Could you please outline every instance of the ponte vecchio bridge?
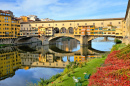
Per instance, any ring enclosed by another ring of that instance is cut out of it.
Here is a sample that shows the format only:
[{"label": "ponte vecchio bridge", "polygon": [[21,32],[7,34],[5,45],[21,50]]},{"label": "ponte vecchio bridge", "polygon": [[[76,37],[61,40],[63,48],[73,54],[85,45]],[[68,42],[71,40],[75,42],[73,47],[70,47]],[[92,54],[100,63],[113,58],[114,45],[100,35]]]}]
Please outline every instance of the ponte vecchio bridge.
[{"label": "ponte vecchio bridge", "polygon": [[106,41],[107,39],[107,37],[122,38],[125,36],[126,29],[125,24],[124,18],[113,18],[109,19],[93,19],[75,20],[69,20],[51,21],[44,21],[26,22],[22,22],[21,25],[20,37],[21,36],[15,43],[19,43],[19,39],[21,41],[23,38],[24,40],[26,39],[27,41],[33,38],[35,38],[41,40],[43,45],[45,45],[55,43],[56,40],[62,37],[70,37],[76,39],[80,42],[80,45],[84,45],[91,44],[91,40],[92,40],[99,37],[105,37]]}]

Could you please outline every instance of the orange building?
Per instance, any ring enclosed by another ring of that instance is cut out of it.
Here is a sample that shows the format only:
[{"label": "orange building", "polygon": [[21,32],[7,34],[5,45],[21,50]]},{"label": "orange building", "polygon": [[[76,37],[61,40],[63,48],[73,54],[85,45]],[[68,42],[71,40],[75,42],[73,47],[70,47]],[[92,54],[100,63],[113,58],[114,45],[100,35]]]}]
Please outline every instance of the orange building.
[{"label": "orange building", "polygon": [[74,57],[74,61],[81,63],[86,61],[85,58],[85,56],[75,55]]},{"label": "orange building", "polygon": [[25,16],[20,16],[20,17],[23,23],[24,22],[28,22],[29,21],[29,17]]},{"label": "orange building", "polygon": [[46,33],[46,28],[41,26],[39,26],[38,29],[38,35],[41,36],[46,34],[45,31]]},{"label": "orange building", "polygon": [[81,26],[81,35],[86,35],[87,30],[86,32],[86,26]]}]

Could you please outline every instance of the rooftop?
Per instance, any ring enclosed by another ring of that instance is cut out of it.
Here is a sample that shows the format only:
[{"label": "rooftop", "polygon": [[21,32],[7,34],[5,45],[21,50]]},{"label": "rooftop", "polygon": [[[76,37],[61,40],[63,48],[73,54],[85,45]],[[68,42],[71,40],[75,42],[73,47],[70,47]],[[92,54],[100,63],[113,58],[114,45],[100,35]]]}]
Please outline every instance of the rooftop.
[{"label": "rooftop", "polygon": [[36,23],[46,23],[59,22],[73,22],[86,21],[101,21],[114,20],[124,20],[124,18],[108,18],[104,19],[87,19],[75,20],[62,20],[50,21],[39,21],[27,22],[21,22],[21,24]]}]

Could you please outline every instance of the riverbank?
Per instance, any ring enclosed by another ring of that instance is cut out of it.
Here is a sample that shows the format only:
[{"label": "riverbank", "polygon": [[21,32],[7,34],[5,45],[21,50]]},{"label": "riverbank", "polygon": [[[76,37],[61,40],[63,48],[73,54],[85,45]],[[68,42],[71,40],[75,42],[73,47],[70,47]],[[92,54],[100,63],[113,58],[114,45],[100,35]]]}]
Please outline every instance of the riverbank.
[{"label": "riverbank", "polygon": [[4,47],[9,46],[12,44],[0,44],[0,47]]},{"label": "riverbank", "polygon": [[73,77],[77,78],[80,77],[81,78],[80,82],[81,82],[83,86],[88,84],[88,80],[86,79],[84,79],[85,74],[83,73],[92,74],[96,72],[96,68],[101,66],[101,64],[103,64],[106,58],[97,58],[93,59],[86,63],[82,63],[82,67],[80,64],[76,69],[75,67],[73,71],[70,67],[70,69],[72,71],[68,72],[66,71],[69,71],[69,69],[65,68],[65,69],[61,76],[57,79],[51,83],[48,84],[48,86],[75,86],[75,81],[74,83]]},{"label": "riverbank", "polygon": [[[105,58],[99,58],[101,59],[98,58],[91,60],[88,62],[87,61],[87,65],[85,65],[81,68],[79,67],[74,69],[74,72],[72,71],[69,72],[64,75],[63,74],[57,79],[51,83],[48,84],[48,86],[68,86],[66,85],[70,86],[74,86],[75,85],[75,81],[74,83],[73,77],[77,78],[80,77],[81,78],[80,83],[81,81],[82,85],[83,86],[85,85],[85,86],[89,84],[89,86],[91,86],[92,83],[94,83],[92,78],[89,80],[89,83],[87,79],[84,79],[85,74],[83,73],[91,74],[92,76],[90,77],[94,77],[94,75],[96,72],[98,76],[97,70],[98,72],[97,68],[100,67],[101,69],[101,64],[104,64],[102,63],[107,62],[106,60],[106,56]],[[127,46],[124,44],[116,44],[118,45],[114,45],[111,50],[111,52],[115,52],[114,51],[123,49],[125,49],[123,48]],[[111,54],[109,54],[107,58],[108,59]],[[65,68],[64,73],[66,70]],[[99,78],[95,79],[98,80],[98,79]]]},{"label": "riverbank", "polygon": [[105,86],[103,85],[108,86],[129,86],[130,84],[130,45],[127,46],[123,44],[116,44],[118,45],[114,45],[112,49],[110,54],[107,57],[105,61],[105,62],[102,67],[98,68],[96,73],[91,76],[89,80],[89,85],[87,86]]}]

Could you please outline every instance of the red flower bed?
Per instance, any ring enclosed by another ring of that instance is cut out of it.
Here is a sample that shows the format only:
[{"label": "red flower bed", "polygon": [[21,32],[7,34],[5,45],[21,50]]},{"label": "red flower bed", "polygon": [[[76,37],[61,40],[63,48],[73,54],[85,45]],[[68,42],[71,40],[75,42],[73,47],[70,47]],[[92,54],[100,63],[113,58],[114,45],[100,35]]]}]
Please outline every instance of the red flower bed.
[{"label": "red flower bed", "polygon": [[108,55],[107,59],[106,59],[103,67],[98,68],[96,73],[91,76],[89,80],[89,85],[87,86],[130,86],[130,46],[126,46],[128,47],[122,49],[118,51],[114,51]]}]

